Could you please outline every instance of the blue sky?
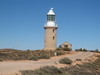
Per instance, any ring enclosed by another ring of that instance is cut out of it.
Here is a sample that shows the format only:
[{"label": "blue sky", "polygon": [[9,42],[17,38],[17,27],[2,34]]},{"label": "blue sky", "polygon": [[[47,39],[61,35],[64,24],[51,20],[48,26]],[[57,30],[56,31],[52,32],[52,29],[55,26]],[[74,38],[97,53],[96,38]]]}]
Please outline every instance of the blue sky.
[{"label": "blue sky", "polygon": [[0,0],[0,49],[7,48],[13,48],[23,50],[31,49],[32,50],[42,49],[44,46],[44,31],[45,31],[43,27],[46,22],[46,15],[50,8],[53,7],[56,14],[56,23],[58,24],[57,35],[57,46],[58,46],[64,42],[66,41],[72,44],[72,46],[73,50],[79,48],[84,48],[90,50],[100,49],[100,0]]}]

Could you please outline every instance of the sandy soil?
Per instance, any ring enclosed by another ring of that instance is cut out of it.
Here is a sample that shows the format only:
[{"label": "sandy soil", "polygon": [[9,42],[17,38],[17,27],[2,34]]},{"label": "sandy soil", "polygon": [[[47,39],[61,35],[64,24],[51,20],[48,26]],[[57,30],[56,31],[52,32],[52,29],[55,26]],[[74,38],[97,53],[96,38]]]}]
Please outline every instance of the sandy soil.
[{"label": "sandy soil", "polygon": [[15,75],[21,70],[27,70],[39,68],[39,67],[47,65],[56,65],[61,66],[57,64],[59,64],[58,60],[59,62],[59,58],[60,59],[64,57],[67,57],[74,61],[78,58],[81,59],[83,59],[84,61],[84,59],[89,57],[95,54],[91,53],[93,52],[80,52],[78,53],[73,51],[73,52],[70,53],[72,54],[67,54],[65,55],[52,57],[51,59],[42,59],[38,61],[31,61],[27,60],[21,61],[8,61],[0,62],[0,75]]}]

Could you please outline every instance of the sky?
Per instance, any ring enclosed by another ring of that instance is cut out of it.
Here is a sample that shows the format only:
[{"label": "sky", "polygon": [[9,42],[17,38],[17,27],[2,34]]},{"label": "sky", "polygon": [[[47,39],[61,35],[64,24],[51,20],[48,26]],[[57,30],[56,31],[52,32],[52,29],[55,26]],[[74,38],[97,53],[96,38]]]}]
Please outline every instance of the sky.
[{"label": "sky", "polygon": [[64,42],[68,42],[72,44],[72,48],[73,50],[81,48],[84,48],[88,50],[92,50],[99,49],[100,52],[100,0],[0,0],[0,49],[8,48],[12,48],[22,50],[29,50],[27,49],[34,50],[43,49],[44,47],[44,41],[45,29],[43,28],[46,23],[46,16],[51,7],[55,9],[53,9],[56,15],[56,24],[58,24],[57,35],[57,47]]}]

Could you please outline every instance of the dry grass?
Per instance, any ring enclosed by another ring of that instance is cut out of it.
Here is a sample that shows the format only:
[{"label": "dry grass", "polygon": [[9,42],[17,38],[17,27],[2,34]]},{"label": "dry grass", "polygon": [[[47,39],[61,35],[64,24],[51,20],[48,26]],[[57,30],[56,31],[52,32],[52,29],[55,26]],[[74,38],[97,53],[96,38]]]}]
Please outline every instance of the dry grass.
[{"label": "dry grass", "polygon": [[38,58],[35,60],[42,59],[49,58],[54,56],[54,52],[57,52],[57,56],[66,54],[70,54],[70,52],[68,51],[66,51],[60,50],[61,51],[57,50],[30,50],[24,51],[12,49],[0,49],[0,61],[14,60],[28,60],[32,58]]},{"label": "dry grass", "polygon": [[[72,64],[69,68],[68,65],[64,66],[66,65],[61,66],[61,64],[59,64],[53,66],[49,66],[45,67],[45,66],[42,68],[41,68],[34,70],[29,70],[21,71],[22,75],[26,75],[27,72],[27,75],[34,75],[36,72],[36,75],[100,75],[100,54],[96,55],[98,54],[93,55],[93,56],[88,58],[84,60],[82,60],[80,61],[79,59],[79,62],[82,62],[80,63],[79,64],[77,60],[76,62],[73,62],[76,63],[77,62],[78,63],[76,64],[72,65],[74,64]],[[96,59],[91,59],[94,58]],[[60,67],[58,66],[60,65]]]}]

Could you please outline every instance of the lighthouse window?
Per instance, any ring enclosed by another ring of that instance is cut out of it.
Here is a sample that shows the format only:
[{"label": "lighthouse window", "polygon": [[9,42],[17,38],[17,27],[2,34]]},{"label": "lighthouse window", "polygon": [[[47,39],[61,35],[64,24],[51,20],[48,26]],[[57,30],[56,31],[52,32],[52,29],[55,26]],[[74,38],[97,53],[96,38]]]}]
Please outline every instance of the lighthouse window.
[{"label": "lighthouse window", "polygon": [[54,33],[54,28],[53,31]]},{"label": "lighthouse window", "polygon": [[56,37],[53,37],[53,41],[54,39]]},{"label": "lighthouse window", "polygon": [[64,47],[68,47],[68,45],[64,45]]}]

